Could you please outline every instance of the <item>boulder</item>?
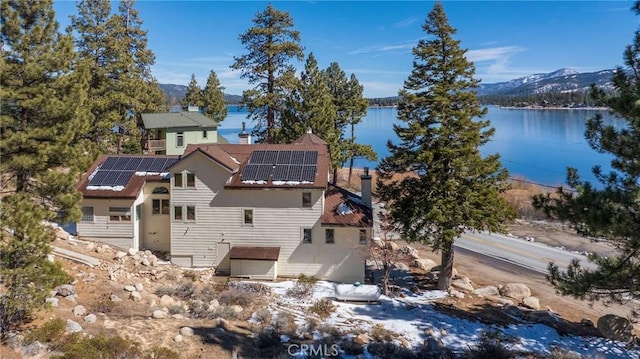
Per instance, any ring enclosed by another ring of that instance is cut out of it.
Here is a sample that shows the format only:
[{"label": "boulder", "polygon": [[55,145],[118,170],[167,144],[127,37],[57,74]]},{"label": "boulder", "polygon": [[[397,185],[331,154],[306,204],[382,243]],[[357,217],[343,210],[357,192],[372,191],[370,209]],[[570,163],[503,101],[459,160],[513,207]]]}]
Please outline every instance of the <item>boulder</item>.
[{"label": "boulder", "polygon": [[609,339],[629,343],[633,338],[633,326],[628,319],[612,314],[607,314],[607,315],[600,317],[597,322],[597,328],[603,337]]},{"label": "boulder", "polygon": [[83,319],[85,322],[90,323],[95,323],[97,320],[97,316],[94,314],[87,314]]},{"label": "boulder", "polygon": [[110,300],[113,302],[119,302],[123,300],[117,296],[118,295],[112,294],[110,296]]},{"label": "boulder", "polygon": [[164,307],[168,308],[174,305],[175,305],[175,300],[171,297],[167,295],[163,295],[160,299],[159,305],[162,307]]},{"label": "boulder", "polygon": [[132,292],[136,290],[136,288],[134,286],[128,285],[124,287],[124,290],[128,292]]},{"label": "boulder", "polygon": [[513,300],[504,297],[498,296],[489,296],[485,298],[492,302],[503,305],[513,306]]},{"label": "boulder", "polygon": [[452,287],[450,288],[449,289],[449,295],[459,299],[463,299],[465,298],[465,294],[457,290]]},{"label": "boulder", "polygon": [[19,349],[23,346],[24,340],[24,336],[20,334],[16,334],[14,335],[10,335],[7,340],[7,345],[14,351]]},{"label": "boulder", "polygon": [[219,306],[219,301],[216,299],[212,299],[209,303],[207,310],[207,311],[212,312],[216,310],[220,305]]},{"label": "boulder", "polygon": [[141,283],[136,283],[134,286],[136,291],[142,291],[144,288],[143,284]]},{"label": "boulder", "polygon": [[414,267],[427,271],[429,271],[437,265],[433,260],[429,259],[416,259],[411,262],[411,266]]},{"label": "boulder", "polygon": [[58,298],[52,297],[48,298],[46,298],[46,303],[52,306],[53,307],[58,307]]},{"label": "boulder", "polygon": [[183,336],[179,334],[174,337],[174,341],[177,343],[179,343],[183,341]]},{"label": "boulder", "polygon": [[81,305],[76,305],[73,310],[73,314],[76,316],[83,316],[87,314],[87,311],[85,307]]},{"label": "boulder", "polygon": [[499,296],[499,291],[497,287],[493,286],[484,286],[486,287],[481,287],[474,290],[473,291],[472,293],[478,296],[483,297]]},{"label": "boulder", "polygon": [[127,251],[130,256],[135,256],[138,252],[138,250],[134,248],[129,248],[128,251]]},{"label": "boulder", "polygon": [[151,264],[150,260],[146,257],[144,257],[141,262],[142,265],[145,266],[150,266]]},{"label": "boulder", "polygon": [[43,354],[47,351],[47,347],[46,345],[39,342],[40,341],[36,341],[34,342],[29,344],[23,347],[22,346],[21,353],[23,358],[36,358],[42,357]]},{"label": "boulder", "polygon": [[178,320],[180,320],[184,319],[184,316],[181,314],[175,314],[171,315],[171,318]]},{"label": "boulder", "polygon": [[188,327],[182,327],[179,332],[182,336],[187,337],[193,336],[194,335],[194,331],[192,328]]},{"label": "boulder", "polygon": [[364,333],[360,334],[359,334],[353,339],[354,343],[361,345],[365,345],[369,343],[372,339],[368,334]]},{"label": "boulder", "polygon": [[411,246],[406,245],[401,248],[401,250],[402,252],[408,255],[412,258],[415,259],[419,259],[419,251]]},{"label": "boulder", "polygon": [[504,310],[505,314],[513,318],[519,319],[524,317],[525,315],[523,311],[519,308],[515,306],[509,305],[505,307],[504,306]]},{"label": "boulder", "polygon": [[85,250],[90,251],[94,251],[95,247],[95,243],[91,242],[87,242],[89,243],[86,243],[86,247]]},{"label": "boulder", "polygon": [[76,297],[75,295],[70,295],[65,297],[64,298],[64,299],[72,303],[77,304]]},{"label": "boulder", "polygon": [[141,293],[137,291],[134,291],[130,293],[130,295],[131,299],[136,302],[140,301],[142,298],[142,297]]},{"label": "boulder", "polygon": [[154,312],[153,310],[152,317],[155,319],[165,319],[167,316],[167,312],[166,312],[162,310],[155,310]]},{"label": "boulder", "polygon": [[65,240],[69,240],[70,239],[70,235],[63,229],[59,227],[57,229],[56,227],[55,234],[57,239]]},{"label": "boulder", "polygon": [[532,296],[529,297],[527,297],[522,300],[522,305],[527,308],[535,310],[539,310],[540,308],[539,298]]},{"label": "boulder", "polygon": [[394,268],[397,270],[404,271],[409,271],[409,267],[404,263],[402,262],[398,262],[394,264]]},{"label": "boulder", "polygon": [[59,286],[54,289],[58,295],[65,297],[76,294],[76,289],[73,285],[69,284],[65,284]]},{"label": "boulder", "polygon": [[519,283],[508,283],[500,289],[500,294],[505,297],[512,298],[516,300],[521,301],[525,298],[531,296],[531,290],[525,284]]},{"label": "boulder", "polygon": [[451,285],[452,287],[457,289],[469,292],[473,292],[475,288],[473,286],[470,281],[468,277],[465,277],[461,278],[452,280]]},{"label": "boulder", "polygon": [[82,326],[76,322],[72,320],[68,319],[66,323],[66,331],[70,333],[74,333],[79,332],[83,330]]},{"label": "boulder", "polygon": [[594,327],[594,323],[591,319],[585,318],[583,318],[580,323],[585,326],[590,327]]},{"label": "boulder", "polygon": [[241,313],[243,310],[243,308],[239,305],[231,305],[230,308],[236,313]]},{"label": "boulder", "polygon": [[399,247],[397,243],[391,241],[387,241],[385,245],[386,249],[393,251],[395,251],[399,250]]}]

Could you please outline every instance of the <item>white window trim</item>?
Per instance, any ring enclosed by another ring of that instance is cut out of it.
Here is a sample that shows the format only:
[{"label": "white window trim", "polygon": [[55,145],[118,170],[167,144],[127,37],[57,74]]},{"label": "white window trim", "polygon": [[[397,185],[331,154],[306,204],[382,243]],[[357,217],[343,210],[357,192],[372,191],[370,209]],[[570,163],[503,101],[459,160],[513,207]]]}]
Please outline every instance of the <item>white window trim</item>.
[{"label": "white window trim", "polygon": [[[196,178],[195,173],[191,172],[185,172],[183,176],[183,180],[184,188],[190,188],[194,189],[197,188],[197,182]],[[189,175],[193,175],[193,186],[189,186],[188,183],[188,177]]]},{"label": "white window trim", "polygon": [[[255,225],[255,210],[252,208],[242,208],[241,211],[241,226],[244,227],[254,227]],[[246,223],[245,220],[245,211],[252,211],[252,214],[251,223]]]},{"label": "white window trim", "polygon": [[[171,214],[171,206],[170,199],[154,198],[152,198],[151,207],[151,212],[152,216],[156,216],[165,215]],[[157,201],[155,200],[159,201],[159,213],[154,213],[153,202],[153,201]],[[168,201],[169,203],[169,209],[167,213],[163,212],[163,201]]]},{"label": "white window trim", "polygon": [[[176,132],[176,147],[183,148],[181,147],[185,147],[185,141],[184,132]],[[179,138],[182,137],[182,145],[179,145]]]},{"label": "white window trim", "polygon": [[[173,204],[175,205],[171,206],[171,218],[173,222],[184,222],[185,220],[186,214],[184,209],[184,205],[179,205]],[[176,219],[175,216],[175,208],[177,207],[181,209],[181,214],[182,218],[180,219]]]},{"label": "white window trim", "polygon": [[[190,222],[194,223],[197,222],[198,217],[197,210],[197,206],[194,204],[185,204],[184,207],[184,213],[183,211],[184,217],[184,222]],[[188,209],[189,207],[193,207],[194,209],[194,218],[196,219],[188,219]]]},{"label": "white window trim", "polygon": [[[134,216],[132,212],[131,207],[109,207],[108,210],[109,222],[112,223],[131,223],[133,220],[132,216]],[[116,217],[114,216],[119,216],[119,220],[112,220],[112,217]],[[129,217],[128,221],[127,219],[123,220],[123,217]]]},{"label": "white window trim", "polygon": [[[303,192],[302,195],[302,202],[301,207],[304,208],[313,208],[313,196],[311,192]],[[309,196],[309,205],[307,206],[305,205],[304,196],[308,194]]]},{"label": "white window trim", "polygon": [[[184,188],[186,179],[183,172],[175,172],[177,173],[173,173],[172,180],[173,188]],[[180,186],[176,185],[176,181],[175,177],[176,175],[180,175],[181,177],[181,182]]]}]

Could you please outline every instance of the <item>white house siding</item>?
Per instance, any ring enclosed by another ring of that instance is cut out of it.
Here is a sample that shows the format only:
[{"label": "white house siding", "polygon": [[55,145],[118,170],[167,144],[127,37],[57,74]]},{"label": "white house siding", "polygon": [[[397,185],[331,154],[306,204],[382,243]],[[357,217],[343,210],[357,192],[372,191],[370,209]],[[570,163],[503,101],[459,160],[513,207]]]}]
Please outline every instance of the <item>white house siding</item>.
[{"label": "white house siding", "polygon": [[[87,240],[91,240],[105,243],[122,248],[129,248],[135,246],[134,237],[134,208],[134,199],[101,199],[85,198],[82,202],[81,206],[94,208],[94,223],[80,222],[77,225],[78,236],[82,239]],[[109,207],[127,207],[131,208],[132,218],[132,222],[111,222],[109,219]]]},{"label": "white house siding", "polygon": [[144,195],[144,200],[142,214],[142,226],[140,236],[140,244],[141,248],[146,249],[169,252],[170,250],[170,213],[166,214],[153,214],[153,199],[163,200],[170,200],[170,194],[153,194],[153,190],[158,187],[169,189],[169,183],[153,182],[149,182],[145,184],[143,191]]},{"label": "white house siding", "polygon": [[[196,222],[171,221],[171,252],[176,264],[187,265],[191,256],[193,266],[216,266],[220,259],[216,258],[216,243],[223,242],[245,246],[280,246],[278,276],[296,276],[303,273],[324,279],[350,282],[364,279],[364,267],[362,257],[362,246],[358,245],[359,228],[336,228],[336,244],[325,244],[325,235],[320,223],[323,207],[323,190],[312,190],[312,208],[302,208],[302,193],[309,190],[287,188],[277,189],[225,189],[224,184],[231,174],[198,152],[172,169],[172,173],[188,170],[196,174],[196,188],[179,188],[171,187],[172,207],[176,205],[196,205]],[[302,244],[302,228],[313,228],[313,244]],[[243,226],[243,209],[253,209],[253,226]],[[186,175],[182,181],[186,186]]]},{"label": "white house siding", "polygon": [[[166,155],[182,155],[185,149],[188,144],[213,143],[217,142],[217,131],[216,127],[206,128],[184,127],[186,128],[171,128],[167,129],[166,138]],[[180,147],[177,146],[177,132],[183,132],[184,138],[184,145]],[[207,137],[203,138],[203,131],[207,130]]]},{"label": "white house siding", "polygon": [[275,280],[278,274],[277,267],[277,262],[264,260],[247,260],[231,259],[231,276],[246,277],[252,279]]}]

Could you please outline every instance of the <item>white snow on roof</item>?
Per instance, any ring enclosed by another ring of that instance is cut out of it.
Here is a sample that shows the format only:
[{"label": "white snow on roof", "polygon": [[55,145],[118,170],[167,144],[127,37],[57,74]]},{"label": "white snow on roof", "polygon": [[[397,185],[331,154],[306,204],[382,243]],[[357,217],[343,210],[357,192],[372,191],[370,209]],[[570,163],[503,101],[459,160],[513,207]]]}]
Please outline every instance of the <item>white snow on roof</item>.
[{"label": "white snow on roof", "polygon": [[139,171],[134,173],[137,176],[160,176],[164,177],[169,175],[169,172],[151,172]]},{"label": "white snow on roof", "polygon": [[240,162],[234,157],[230,155],[229,156],[232,160],[233,161],[237,164],[240,164]]},{"label": "white snow on roof", "polygon": [[252,180],[243,180],[242,183],[245,184],[266,184],[267,182],[262,180],[258,181]]},{"label": "white snow on roof", "polygon": [[125,187],[123,186],[87,186],[86,189],[89,190],[103,190],[120,191],[124,190]]},{"label": "white snow on roof", "polygon": [[352,208],[347,204],[343,202],[339,204],[336,210],[337,214],[342,215],[340,216],[346,215],[354,213],[353,212]]}]

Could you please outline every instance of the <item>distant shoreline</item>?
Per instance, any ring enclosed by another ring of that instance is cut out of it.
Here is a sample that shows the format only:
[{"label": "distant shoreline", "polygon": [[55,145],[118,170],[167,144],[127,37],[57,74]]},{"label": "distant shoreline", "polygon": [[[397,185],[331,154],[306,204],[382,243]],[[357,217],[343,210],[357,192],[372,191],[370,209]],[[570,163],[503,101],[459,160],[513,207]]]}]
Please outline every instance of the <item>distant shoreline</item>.
[{"label": "distant shoreline", "polygon": [[530,110],[575,110],[598,111],[605,111],[610,109],[607,107],[573,107],[551,106],[526,106],[522,107],[512,106],[495,106],[502,109]]}]

